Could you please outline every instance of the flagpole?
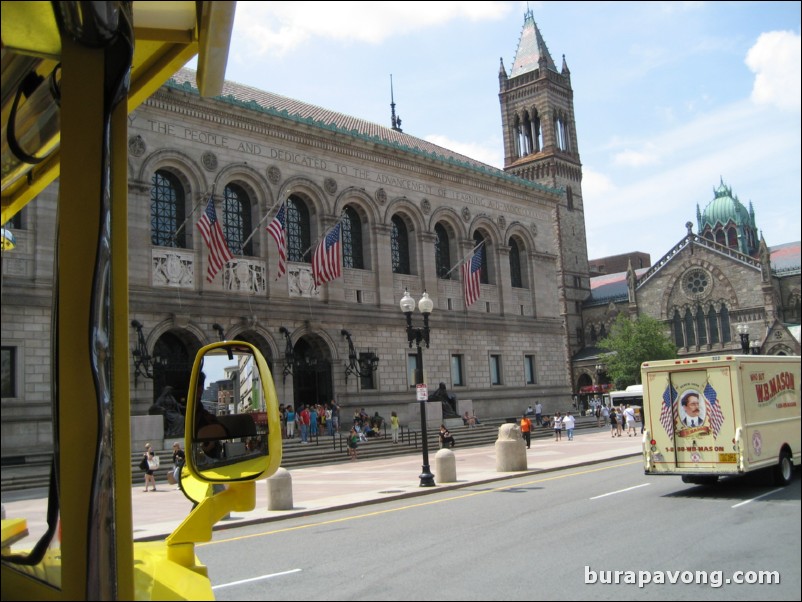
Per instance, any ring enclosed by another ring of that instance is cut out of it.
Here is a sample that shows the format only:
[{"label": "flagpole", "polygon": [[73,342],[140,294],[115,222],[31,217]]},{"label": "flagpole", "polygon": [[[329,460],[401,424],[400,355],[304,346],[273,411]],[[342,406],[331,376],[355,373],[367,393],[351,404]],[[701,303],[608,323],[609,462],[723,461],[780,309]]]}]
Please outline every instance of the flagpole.
[{"label": "flagpole", "polygon": [[[195,205],[190,213],[185,219],[182,223],[170,237],[171,242],[175,241],[178,235],[188,222],[197,209],[204,200],[208,201],[208,194],[199,200]],[[210,194],[213,196],[214,194],[214,189]]]},{"label": "flagpole", "polygon": [[261,225],[266,219],[272,215],[273,209],[282,205],[286,203],[292,193],[291,189],[287,194],[287,197],[283,201],[274,203],[268,210],[265,215],[257,224],[257,225],[250,234],[240,246],[244,249],[249,241],[252,239],[256,232],[260,229]]},{"label": "flagpole", "polygon": [[345,214],[344,209],[337,221],[332,226],[325,229],[322,235],[317,238],[313,244],[304,251],[300,256],[303,257],[310,251],[318,246],[321,240],[323,240],[328,232],[341,222]]},{"label": "flagpole", "polygon": [[445,280],[452,272],[463,264],[466,258],[472,254],[480,247],[485,243],[484,239],[478,244],[470,251],[459,260],[458,263],[453,266],[443,277]]}]

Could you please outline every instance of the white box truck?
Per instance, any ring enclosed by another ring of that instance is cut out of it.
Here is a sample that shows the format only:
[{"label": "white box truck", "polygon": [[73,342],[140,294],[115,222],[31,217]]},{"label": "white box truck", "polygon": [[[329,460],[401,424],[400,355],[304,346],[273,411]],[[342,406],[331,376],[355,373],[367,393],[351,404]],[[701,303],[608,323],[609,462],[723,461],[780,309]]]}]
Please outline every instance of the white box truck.
[{"label": "white box truck", "polygon": [[774,468],[775,482],[786,486],[792,479],[793,469],[802,459],[800,448],[800,357],[777,356],[722,355],[718,356],[644,362],[641,367],[644,396],[645,424],[643,439],[644,470],[647,475],[681,475],[684,482],[705,484],[714,482],[722,475],[738,475],[764,468]]}]

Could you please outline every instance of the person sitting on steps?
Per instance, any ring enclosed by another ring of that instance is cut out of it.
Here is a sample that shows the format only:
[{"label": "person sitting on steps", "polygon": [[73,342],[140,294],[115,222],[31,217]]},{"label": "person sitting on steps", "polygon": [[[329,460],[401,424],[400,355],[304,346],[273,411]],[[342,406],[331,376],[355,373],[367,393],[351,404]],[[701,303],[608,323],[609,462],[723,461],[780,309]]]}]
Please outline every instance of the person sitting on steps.
[{"label": "person sitting on steps", "polygon": [[454,438],[451,434],[446,428],[445,425],[441,424],[439,436],[440,436],[440,447],[443,448],[449,447],[453,448],[455,446],[455,442]]}]

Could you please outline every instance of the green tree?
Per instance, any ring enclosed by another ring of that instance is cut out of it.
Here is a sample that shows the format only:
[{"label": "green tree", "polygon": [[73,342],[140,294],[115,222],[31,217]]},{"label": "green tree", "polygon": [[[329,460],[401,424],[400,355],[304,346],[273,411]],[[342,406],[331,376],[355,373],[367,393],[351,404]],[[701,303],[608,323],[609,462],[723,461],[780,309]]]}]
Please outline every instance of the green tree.
[{"label": "green tree", "polygon": [[648,316],[640,316],[635,320],[631,320],[622,313],[617,317],[610,330],[609,335],[598,343],[599,347],[607,352],[601,355],[602,360],[606,365],[606,372],[617,388],[622,389],[629,385],[641,382],[640,368],[642,362],[677,358],[676,346],[667,333],[663,324]]}]

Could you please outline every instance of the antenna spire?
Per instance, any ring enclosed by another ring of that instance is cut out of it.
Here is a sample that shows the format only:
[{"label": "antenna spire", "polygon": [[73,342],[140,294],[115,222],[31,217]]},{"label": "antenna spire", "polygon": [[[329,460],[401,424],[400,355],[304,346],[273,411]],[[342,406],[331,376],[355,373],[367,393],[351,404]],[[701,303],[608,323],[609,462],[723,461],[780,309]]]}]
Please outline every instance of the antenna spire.
[{"label": "antenna spire", "polygon": [[396,116],[394,99],[392,78],[392,74],[390,74],[391,84],[391,119],[392,129],[395,131],[402,132],[401,125],[401,120],[400,116]]}]

